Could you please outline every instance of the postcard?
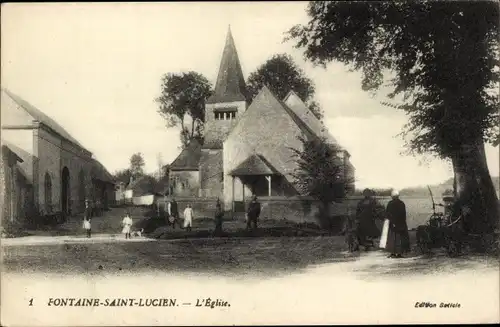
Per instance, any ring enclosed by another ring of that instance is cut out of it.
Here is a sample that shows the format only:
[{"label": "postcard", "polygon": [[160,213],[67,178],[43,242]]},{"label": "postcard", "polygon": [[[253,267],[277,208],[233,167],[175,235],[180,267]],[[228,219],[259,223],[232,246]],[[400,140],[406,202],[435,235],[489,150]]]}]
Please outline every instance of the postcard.
[{"label": "postcard", "polygon": [[105,326],[371,324],[399,324],[498,323],[500,319],[499,238],[499,4],[492,1],[403,1],[393,2],[327,1],[311,2],[5,3],[1,12],[1,209],[1,325],[6,326]]}]

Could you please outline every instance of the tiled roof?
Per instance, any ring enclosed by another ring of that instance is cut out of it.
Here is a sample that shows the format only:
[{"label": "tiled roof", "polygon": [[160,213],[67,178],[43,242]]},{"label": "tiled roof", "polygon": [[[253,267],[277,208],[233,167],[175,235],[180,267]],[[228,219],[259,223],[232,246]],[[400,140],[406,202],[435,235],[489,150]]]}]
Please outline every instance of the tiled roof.
[{"label": "tiled roof", "polygon": [[262,155],[253,154],[244,161],[228,174],[234,176],[259,175],[267,175],[280,174]]},{"label": "tiled roof", "polygon": [[237,52],[230,29],[229,29],[226,40],[225,46],[223,52],[217,79],[215,86],[214,93],[207,101],[207,103],[218,103],[238,101],[242,101],[246,100],[246,86]]},{"label": "tiled roof", "polygon": [[201,146],[199,142],[195,139],[190,142],[186,148],[182,150],[178,157],[174,160],[170,166],[170,170],[198,170],[201,156]]},{"label": "tiled roof", "polygon": [[98,161],[96,159],[92,158],[92,177],[99,180],[110,183],[115,183],[113,176],[109,173],[107,169]]},{"label": "tiled roof", "polygon": [[2,89],[2,96],[6,95],[9,97],[22,108],[31,116],[51,129],[58,134],[63,138],[80,147],[81,148],[87,150],[74,138],[61,126],[55,121],[40,110],[25,100],[6,89]]},{"label": "tiled roof", "polygon": [[24,175],[26,179],[31,185],[32,181],[33,183],[31,175],[27,172],[27,167],[32,164],[32,161],[33,155],[17,146],[12,143],[7,141],[3,139],[1,139],[1,144],[17,155],[22,161],[18,165],[20,172]]},{"label": "tiled roof", "polygon": [[327,129],[314,115],[300,98],[294,91],[290,91],[283,101],[287,108],[291,110],[300,120],[313,134],[322,139],[325,139],[328,143],[338,145],[337,140],[331,135]]}]

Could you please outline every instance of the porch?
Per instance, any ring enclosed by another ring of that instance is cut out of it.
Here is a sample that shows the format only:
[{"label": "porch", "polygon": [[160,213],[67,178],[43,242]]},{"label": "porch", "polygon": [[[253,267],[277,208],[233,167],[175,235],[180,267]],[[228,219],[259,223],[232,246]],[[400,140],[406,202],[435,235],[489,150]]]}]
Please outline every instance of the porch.
[{"label": "porch", "polygon": [[260,198],[284,197],[289,196],[296,195],[295,191],[289,184],[285,177],[274,168],[264,157],[255,154],[248,158],[229,173],[232,178],[232,191],[231,200],[233,213],[245,212],[246,208],[246,203],[249,202],[254,195]]}]

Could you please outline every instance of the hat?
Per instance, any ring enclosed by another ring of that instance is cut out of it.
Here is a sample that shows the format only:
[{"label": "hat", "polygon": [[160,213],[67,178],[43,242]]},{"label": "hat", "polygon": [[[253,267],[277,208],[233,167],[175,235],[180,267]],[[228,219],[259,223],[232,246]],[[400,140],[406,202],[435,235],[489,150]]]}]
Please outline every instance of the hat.
[{"label": "hat", "polygon": [[399,195],[399,191],[394,189],[393,191],[392,189],[391,196],[392,197],[398,197]]}]

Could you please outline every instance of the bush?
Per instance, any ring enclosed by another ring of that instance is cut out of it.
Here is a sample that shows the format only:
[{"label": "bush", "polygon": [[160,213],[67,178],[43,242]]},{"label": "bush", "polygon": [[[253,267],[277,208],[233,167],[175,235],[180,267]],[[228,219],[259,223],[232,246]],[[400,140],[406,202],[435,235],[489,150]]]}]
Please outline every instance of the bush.
[{"label": "bush", "polygon": [[2,225],[1,230],[1,234],[2,238],[9,238],[25,236],[30,235],[26,231],[25,225],[16,221],[12,222],[8,221]]}]

